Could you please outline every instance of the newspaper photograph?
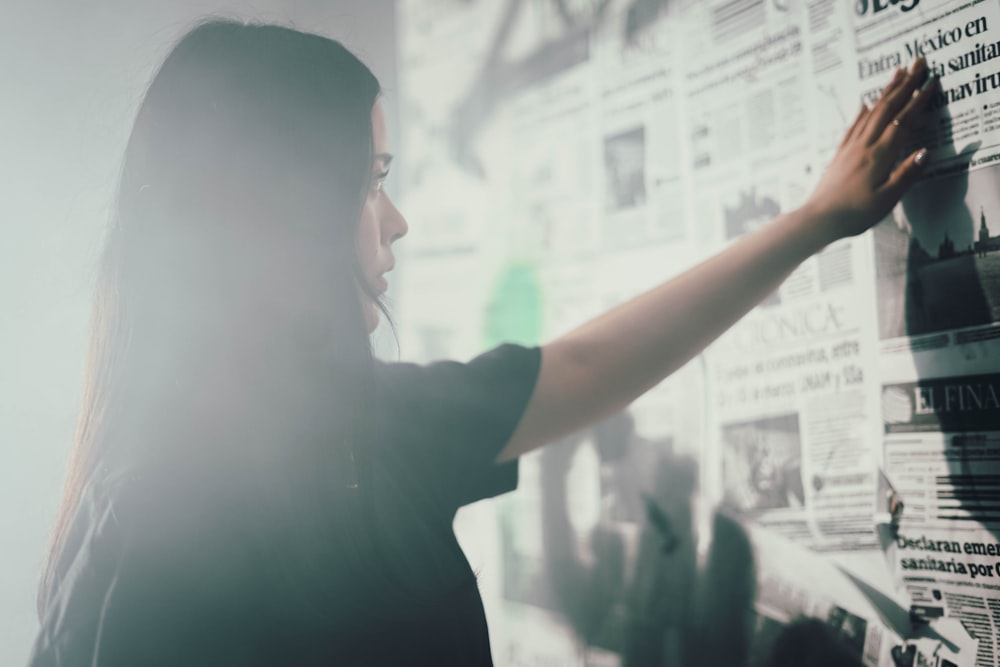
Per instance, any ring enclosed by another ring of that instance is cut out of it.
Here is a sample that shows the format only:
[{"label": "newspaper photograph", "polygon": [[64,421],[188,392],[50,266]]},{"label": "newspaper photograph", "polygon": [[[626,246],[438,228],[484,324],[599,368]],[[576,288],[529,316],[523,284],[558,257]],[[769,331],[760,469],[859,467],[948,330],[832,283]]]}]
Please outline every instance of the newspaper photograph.
[{"label": "newspaper photograph", "polygon": [[722,434],[723,448],[724,503],[742,513],[754,513],[772,509],[804,507],[805,501],[802,473],[802,449],[798,414],[792,414],[760,418],[751,422],[724,425]]},{"label": "newspaper photograph", "polygon": [[[920,349],[927,349],[927,344],[945,346],[1000,336],[996,325],[1000,320],[1000,163],[971,171],[962,171],[926,181],[905,198],[892,217],[874,229],[878,280],[879,318],[879,337],[884,340],[920,336]],[[929,336],[956,330],[971,330],[948,336]]]},{"label": "newspaper photograph", "polygon": [[645,127],[640,125],[604,138],[604,167],[606,179],[607,201],[607,211],[612,214],[645,205],[646,201],[646,146]]}]

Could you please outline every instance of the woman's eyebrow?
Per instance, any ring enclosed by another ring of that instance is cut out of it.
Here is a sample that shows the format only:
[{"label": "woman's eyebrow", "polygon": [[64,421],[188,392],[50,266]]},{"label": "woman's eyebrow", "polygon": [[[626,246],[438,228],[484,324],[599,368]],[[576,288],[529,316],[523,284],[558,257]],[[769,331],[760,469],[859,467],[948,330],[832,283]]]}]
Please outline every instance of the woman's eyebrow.
[{"label": "woman's eyebrow", "polygon": [[381,161],[383,164],[383,168],[387,168],[392,161],[394,156],[389,153],[379,153],[374,156],[375,161]]}]

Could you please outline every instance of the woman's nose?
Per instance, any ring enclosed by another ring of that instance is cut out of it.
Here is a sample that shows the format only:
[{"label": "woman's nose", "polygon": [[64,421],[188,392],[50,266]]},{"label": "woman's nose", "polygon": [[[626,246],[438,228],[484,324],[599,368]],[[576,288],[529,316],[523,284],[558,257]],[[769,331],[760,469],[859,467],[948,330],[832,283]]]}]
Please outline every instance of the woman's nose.
[{"label": "woman's nose", "polygon": [[386,232],[385,237],[389,239],[390,244],[398,240],[407,234],[409,228],[406,220],[390,199],[386,196],[385,201],[387,205],[387,209],[383,218],[383,225]]}]

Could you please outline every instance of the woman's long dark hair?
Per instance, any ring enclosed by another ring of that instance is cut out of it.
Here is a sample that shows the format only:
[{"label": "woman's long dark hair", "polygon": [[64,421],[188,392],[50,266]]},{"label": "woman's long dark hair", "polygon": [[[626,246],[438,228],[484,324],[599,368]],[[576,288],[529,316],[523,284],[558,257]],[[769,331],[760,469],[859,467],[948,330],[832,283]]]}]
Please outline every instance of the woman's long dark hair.
[{"label": "woman's long dark hair", "polygon": [[358,294],[360,276],[354,237],[373,165],[371,111],[380,91],[377,80],[359,60],[334,40],[281,27],[212,20],[192,30],[175,46],[156,75],[139,110],[124,159],[116,210],[110,226],[98,285],[84,395],[68,478],[39,598],[39,611],[45,611],[79,545],[74,521],[85,494],[109,494],[110,480],[133,474],[174,475],[172,489],[206,499],[225,493],[258,498],[258,506],[241,505],[256,525],[289,532],[278,540],[315,539],[320,520],[304,525],[298,520],[332,498],[321,489],[340,488],[342,443],[363,441],[366,399],[372,376],[371,351]]}]

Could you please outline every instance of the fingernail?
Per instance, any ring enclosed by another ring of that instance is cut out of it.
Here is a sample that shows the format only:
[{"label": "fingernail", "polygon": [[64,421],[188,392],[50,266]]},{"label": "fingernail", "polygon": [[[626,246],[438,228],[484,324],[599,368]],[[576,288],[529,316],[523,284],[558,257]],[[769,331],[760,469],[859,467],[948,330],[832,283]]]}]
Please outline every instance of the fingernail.
[{"label": "fingernail", "polygon": [[914,163],[919,166],[921,166],[925,163],[927,156],[928,152],[926,148],[922,148],[916,155],[914,159]]},{"label": "fingernail", "polygon": [[900,78],[904,71],[902,67],[897,67],[890,82],[890,85],[896,83]]}]

